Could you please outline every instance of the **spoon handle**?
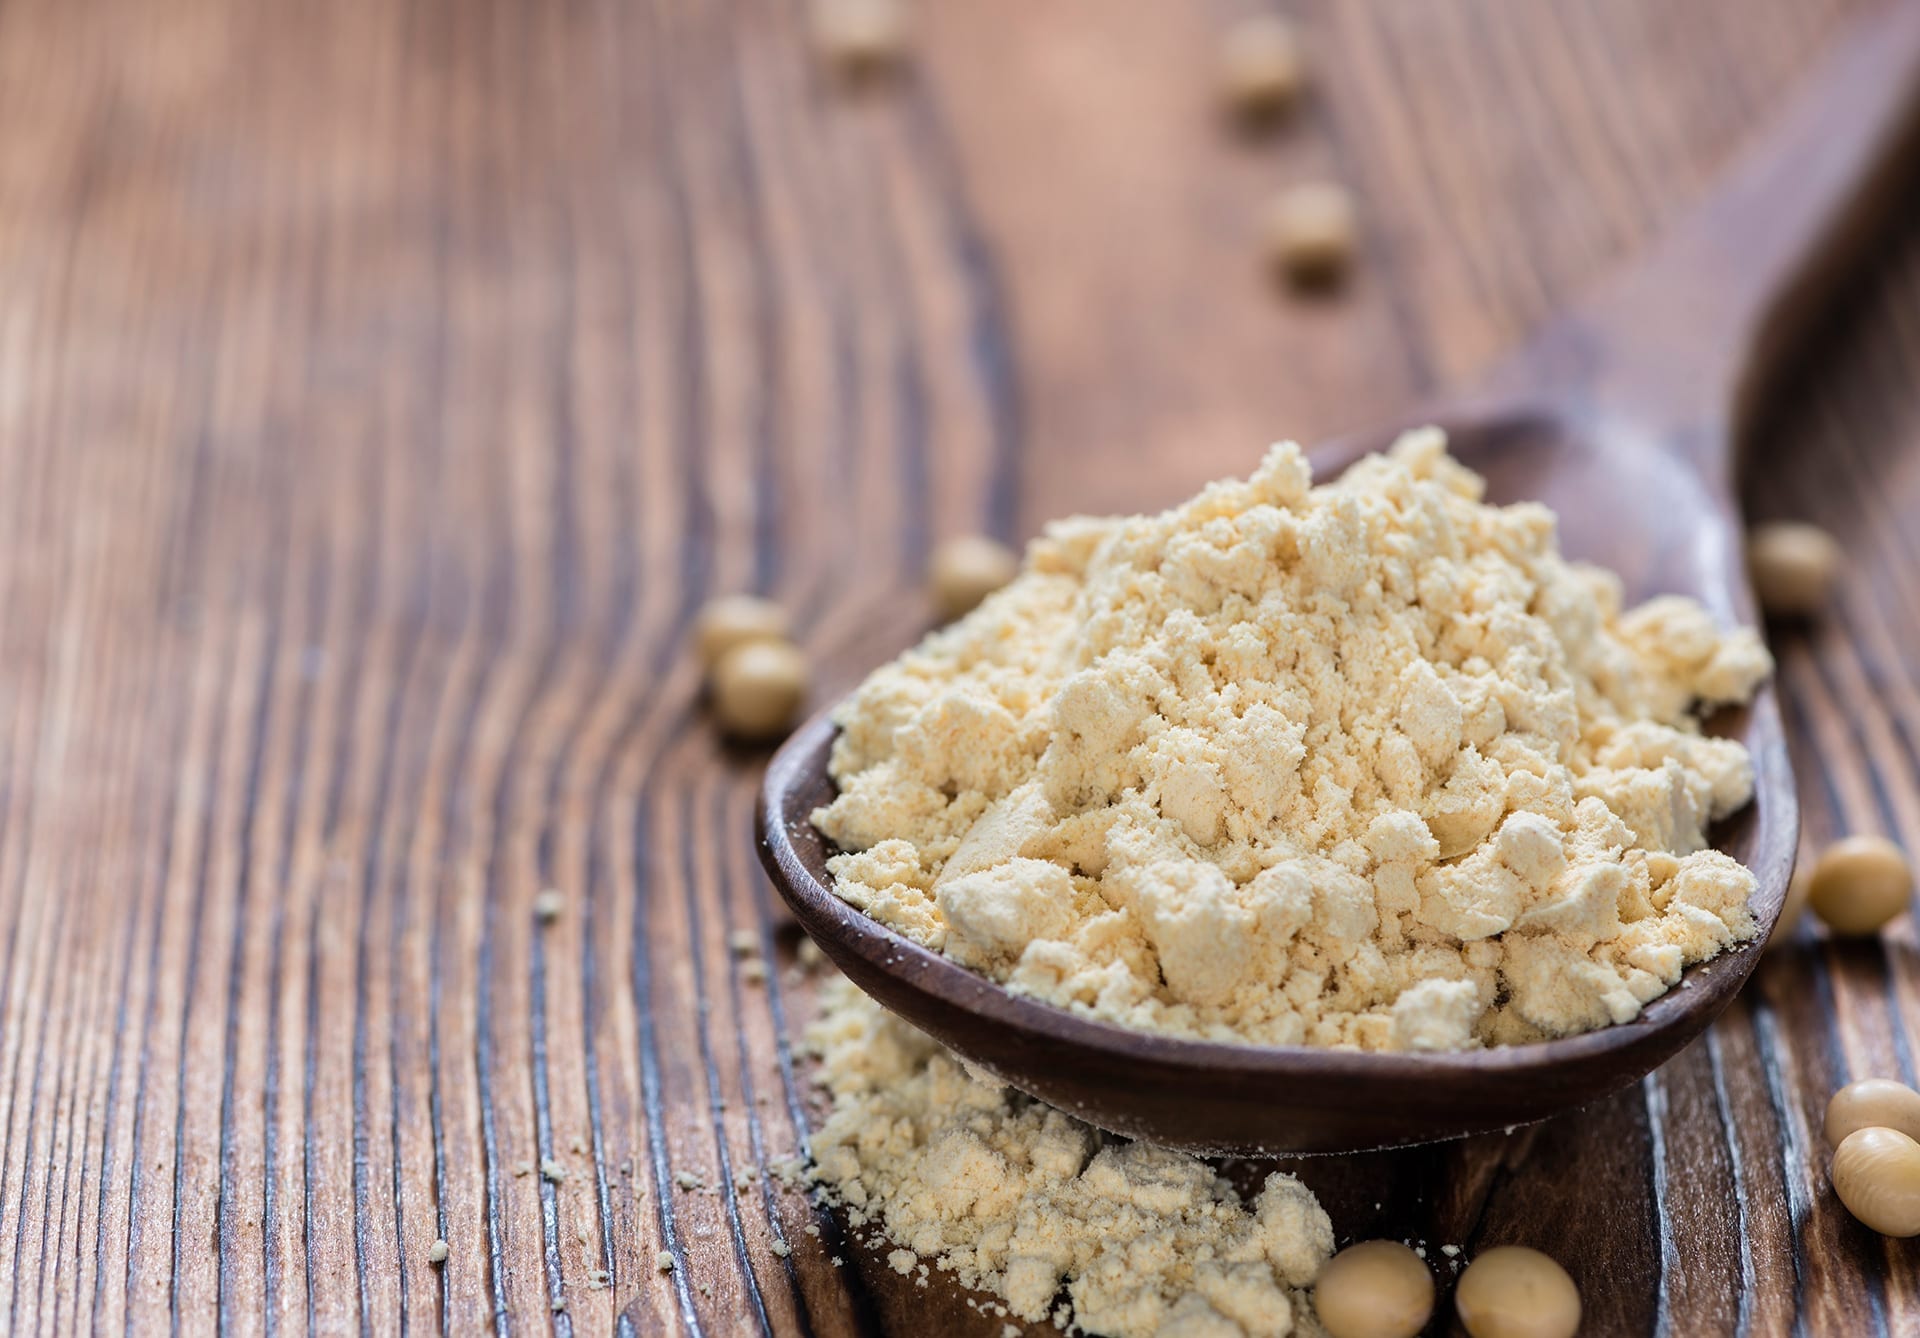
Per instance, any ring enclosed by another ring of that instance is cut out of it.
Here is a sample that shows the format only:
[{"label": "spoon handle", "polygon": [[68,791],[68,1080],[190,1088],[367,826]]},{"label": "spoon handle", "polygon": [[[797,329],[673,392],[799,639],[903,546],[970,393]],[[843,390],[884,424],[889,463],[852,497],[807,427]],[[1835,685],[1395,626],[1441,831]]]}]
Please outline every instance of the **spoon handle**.
[{"label": "spoon handle", "polygon": [[1689,455],[1709,484],[1730,490],[1740,437],[1759,395],[1788,347],[1855,263],[1920,165],[1920,0],[1887,0],[1881,9],[1848,23],[1816,62],[1787,111],[1702,203],[1635,265],[1547,327],[1495,382],[1589,395],[1595,409],[1622,417]]}]

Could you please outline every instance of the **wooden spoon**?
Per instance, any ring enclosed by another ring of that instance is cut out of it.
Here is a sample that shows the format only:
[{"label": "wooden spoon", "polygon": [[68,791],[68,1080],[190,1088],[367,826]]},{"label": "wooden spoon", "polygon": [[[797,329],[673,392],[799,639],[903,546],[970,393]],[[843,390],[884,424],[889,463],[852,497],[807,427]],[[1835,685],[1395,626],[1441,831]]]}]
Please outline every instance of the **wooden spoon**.
[{"label": "wooden spoon", "polygon": [[[1442,424],[1459,459],[1486,477],[1492,500],[1542,499],[1559,513],[1564,551],[1618,570],[1635,600],[1665,591],[1691,594],[1731,623],[1754,619],[1734,489],[1737,444],[1750,408],[1779,351],[1885,211],[1920,134],[1920,2],[1901,0],[1843,33],[1779,127],[1647,261],[1547,327],[1489,378],[1483,392],[1427,408],[1390,429],[1334,442],[1314,454],[1321,478],[1389,442],[1402,426]],[[1780,912],[1794,860],[1799,816],[1778,708],[1770,686],[1746,709],[1711,722],[1716,731],[1740,736],[1754,758],[1755,801],[1714,831],[1715,844],[1753,870],[1760,884],[1752,902],[1763,931],[1753,943],[1695,967],[1634,1021],[1556,1041],[1441,1055],[1373,1054],[1319,1048],[1238,1046],[1155,1036],[1107,1025],[1017,995],[897,935],[834,897],[824,865],[830,850],[808,817],[836,793],[825,767],[835,728],[825,716],[801,728],[770,763],[761,799],[761,858],[803,927],[843,972],[883,1004],[1008,1083],[1108,1130],[1200,1152],[1277,1154],[1369,1149],[1437,1140],[1542,1119],[1638,1080],[1698,1036],[1746,981]]]}]

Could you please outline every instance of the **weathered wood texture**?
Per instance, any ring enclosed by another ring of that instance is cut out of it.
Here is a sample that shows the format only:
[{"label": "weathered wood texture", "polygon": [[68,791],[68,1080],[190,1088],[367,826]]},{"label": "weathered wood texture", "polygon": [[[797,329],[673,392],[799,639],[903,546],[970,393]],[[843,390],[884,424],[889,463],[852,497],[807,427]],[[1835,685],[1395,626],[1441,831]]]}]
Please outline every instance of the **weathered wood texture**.
[{"label": "weathered wood texture", "polygon": [[[792,958],[748,842],[755,759],[717,751],[699,717],[684,634],[701,597],[751,587],[790,602],[834,692],[923,626],[915,574],[932,536],[983,527],[1014,537],[1061,510],[1156,506],[1250,462],[1266,438],[1356,428],[1479,366],[1686,205],[1850,6],[1824,0],[1302,2],[1319,78],[1310,113],[1284,138],[1250,147],[1219,133],[1206,76],[1228,4],[975,0],[922,7],[920,76],[871,98],[837,98],[810,65],[794,0],[282,3],[17,0],[0,8],[0,1302],[12,1331],[401,1330],[998,1331],[949,1286],[904,1284],[756,1168],[798,1146],[806,1090],[787,1043],[806,989],[743,979],[725,931],[753,926]],[[1917,1248],[1863,1233],[1825,1191],[1817,1113],[1847,1076],[1913,1073],[1920,967],[1906,922],[1881,943],[1843,949],[1810,939],[1770,961],[1725,1024],[1638,1090],[1515,1138],[1306,1168],[1345,1234],[1542,1245],[1574,1269],[1598,1334],[1920,1331]],[[1874,281],[1779,407],[1751,462],[1754,509],[1817,518],[1844,536],[1852,570],[1831,618],[1777,638],[1810,840],[1875,829],[1920,840],[1920,211]],[[1248,225],[1274,184],[1321,173],[1351,181],[1364,203],[1368,261],[1338,301],[1281,301],[1257,279]],[[676,1189],[674,1171],[747,1184],[739,1195]],[[569,911],[542,931],[531,905],[551,885]]]}]

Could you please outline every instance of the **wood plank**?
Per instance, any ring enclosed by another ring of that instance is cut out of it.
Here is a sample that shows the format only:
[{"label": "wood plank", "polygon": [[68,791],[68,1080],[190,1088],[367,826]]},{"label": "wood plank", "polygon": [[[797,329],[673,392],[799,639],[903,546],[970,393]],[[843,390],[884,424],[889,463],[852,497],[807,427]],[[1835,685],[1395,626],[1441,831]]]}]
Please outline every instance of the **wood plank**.
[{"label": "wood plank", "polygon": [[[686,632],[707,594],[756,588],[793,607],[830,697],[925,626],[917,572],[936,537],[979,528],[1016,539],[1062,511],[1158,506],[1250,463],[1268,438],[1353,428],[1472,372],[1686,207],[1856,0],[1296,6],[1316,59],[1312,104],[1285,136],[1251,145],[1220,133],[1208,80],[1213,40],[1242,4],[922,5],[912,77],[871,97],[842,97],[811,60],[798,0],[271,4],[18,1],[0,10],[0,1303],[11,1331],[472,1331],[1001,1332],[938,1275],[921,1288],[764,1168],[798,1151],[816,1107],[795,1042],[812,990],[746,841],[758,756],[717,747],[701,719]],[[1914,1078],[1920,971],[1906,920],[1877,945],[1834,947],[1810,935],[1774,959],[1711,1037],[1633,1091],[1546,1127],[1436,1150],[1301,1164],[1343,1231],[1467,1247],[1521,1239],[1555,1250],[1581,1278],[1599,1332],[1906,1333],[1920,1326],[1915,1246],[1865,1234],[1826,1191],[1818,1120],[1833,1086],[1869,1072]],[[1810,516],[1842,535],[1851,565],[1833,617],[1776,635],[1810,844],[1868,829],[1920,846],[1920,211],[1815,360],[1782,394],[1748,467],[1755,514]],[[1290,301],[1260,280],[1249,239],[1258,204],[1279,184],[1329,174],[1361,197],[1367,259],[1339,300]],[[773,977],[748,980],[725,935],[746,927],[773,949]],[[567,910],[542,928],[533,899],[552,887]]]}]

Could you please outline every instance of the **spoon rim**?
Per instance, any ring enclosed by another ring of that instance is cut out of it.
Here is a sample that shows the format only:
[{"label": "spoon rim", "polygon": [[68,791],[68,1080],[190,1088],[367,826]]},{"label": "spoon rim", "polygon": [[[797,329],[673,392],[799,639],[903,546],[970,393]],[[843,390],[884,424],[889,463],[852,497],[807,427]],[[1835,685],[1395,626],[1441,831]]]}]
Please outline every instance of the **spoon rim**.
[{"label": "spoon rim", "polygon": [[[833,785],[826,763],[837,731],[834,705],[800,725],[771,759],[762,782],[756,818],[760,859],[804,930],[833,958],[835,948],[855,954],[874,970],[899,977],[902,960],[912,964],[916,987],[945,1005],[981,1020],[1118,1061],[1141,1061],[1269,1080],[1294,1076],[1339,1077],[1378,1082],[1521,1073],[1617,1058],[1691,1024],[1696,1034],[1723,1010],[1755,970],[1784,905],[1797,837],[1797,804],[1781,821],[1795,830],[1766,843],[1757,853],[1778,863],[1778,846],[1786,846],[1785,866],[1773,877],[1749,864],[1758,882],[1750,904],[1759,927],[1755,937],[1685,968],[1679,981],[1644,1006],[1635,1018],[1560,1038],[1458,1051],[1365,1051],[1340,1047],[1238,1043],[1150,1032],[1092,1018],[1022,994],[914,942],[838,897],[824,866],[831,843],[811,825],[812,802],[802,798],[810,786]],[[1756,692],[1743,736],[1754,758],[1756,805],[1787,760],[1772,681]],[[821,852],[818,871],[795,841],[796,830],[809,831]],[[1774,827],[1772,814],[1753,817]],[[1015,1074],[999,1074],[1020,1086]]]}]

